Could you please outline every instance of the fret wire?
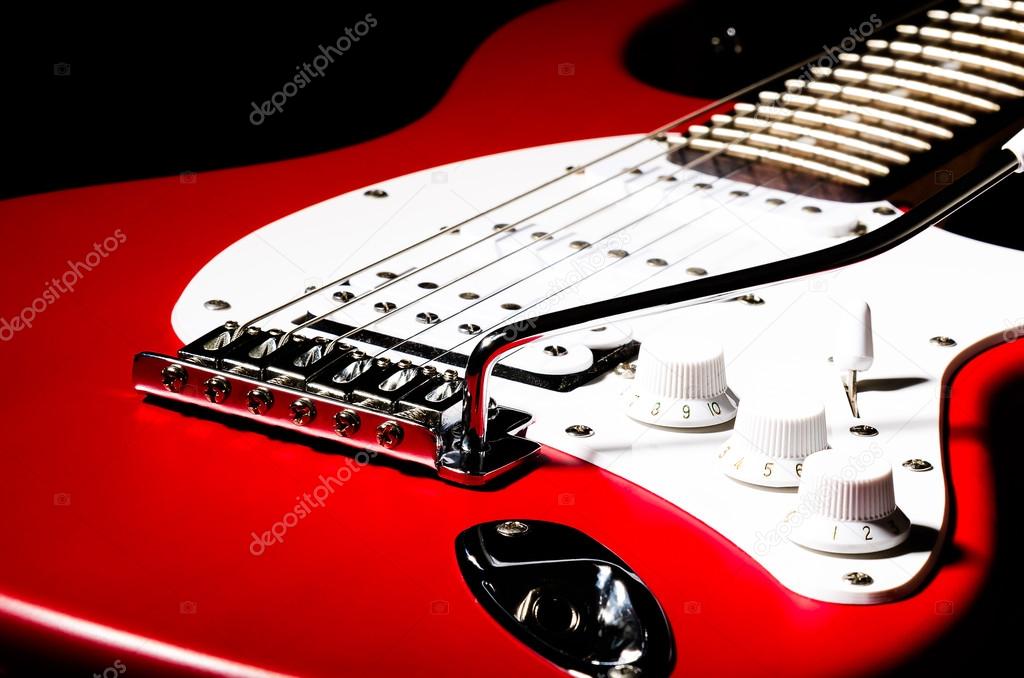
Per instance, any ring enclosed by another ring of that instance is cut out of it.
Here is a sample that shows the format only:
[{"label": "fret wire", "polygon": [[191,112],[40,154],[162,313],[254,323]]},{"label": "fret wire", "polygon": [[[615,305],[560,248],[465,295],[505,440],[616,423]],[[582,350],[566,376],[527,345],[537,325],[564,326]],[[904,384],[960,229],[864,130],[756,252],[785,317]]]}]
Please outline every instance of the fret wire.
[{"label": "fret wire", "polygon": [[1009,97],[1019,97],[1024,96],[1024,90],[1004,82],[963,71],[951,69],[904,59],[894,59],[885,57],[847,53],[840,56],[840,60],[849,64],[859,64],[869,68],[890,69],[900,73],[908,73],[927,77],[945,82],[952,82],[959,83],[979,89],[986,90],[994,94]]}]

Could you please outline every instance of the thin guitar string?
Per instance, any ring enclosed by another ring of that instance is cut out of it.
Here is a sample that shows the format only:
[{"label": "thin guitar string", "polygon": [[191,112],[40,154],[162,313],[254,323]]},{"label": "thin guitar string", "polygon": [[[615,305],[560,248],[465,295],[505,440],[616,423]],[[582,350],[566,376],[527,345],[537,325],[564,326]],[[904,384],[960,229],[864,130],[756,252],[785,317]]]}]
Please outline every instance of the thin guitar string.
[{"label": "thin guitar string", "polygon": [[[417,366],[416,369],[421,369],[431,363],[436,362],[476,339],[479,335],[510,323],[528,311],[558,296],[572,286],[561,289],[529,305],[518,311],[511,316],[487,328],[474,336],[462,341],[438,355]],[[671,264],[629,287],[628,290],[647,282],[677,265],[688,261],[692,256],[750,224],[744,223],[707,243]],[[729,200],[688,221],[679,228],[689,226],[710,216],[722,208],[726,209],[735,200]],[[606,271],[625,259],[619,259],[609,263],[608,265],[582,277],[576,284]],[[642,251],[667,237],[675,234],[678,229],[674,229],[642,245],[637,251]],[[806,196],[817,185],[811,185],[799,194],[793,194],[794,199]],[[516,349],[501,359],[504,360],[522,349]],[[767,212],[772,213],[779,208],[782,204],[778,204]],[[718,180],[726,180],[736,172],[732,172]]]},{"label": "thin guitar string", "polygon": [[[591,253],[598,244],[620,234],[645,220],[654,216],[671,207],[704,193],[706,189],[690,186],[687,193],[601,236],[593,243],[577,251],[568,254],[533,271],[528,277],[517,280],[465,306],[438,323],[434,323],[406,337],[397,344],[382,350],[373,356],[374,359],[380,358],[385,352],[396,351],[424,333],[438,328],[447,323],[453,322],[457,317],[505,292],[529,278],[552,268],[573,258]],[[712,179],[711,186],[747,169],[751,165],[747,163],[723,176]],[[633,196],[661,182],[657,181],[646,185]],[[668,176],[674,177],[685,170],[681,168]],[[489,264],[469,273],[466,277],[486,268]],[[723,204],[719,203],[717,207],[712,207],[710,211],[718,210]],[[696,220],[706,216],[707,212],[701,214]],[[618,262],[612,261],[605,269]],[[685,226],[693,222],[688,222],[679,227]],[[571,224],[562,228],[568,228]]]},{"label": "thin guitar string", "polygon": [[[548,211],[571,201],[630,172],[640,166],[656,160],[682,147],[682,144],[672,144],[668,149],[651,156],[626,169],[576,193],[554,203],[534,213],[508,224],[488,235],[472,242],[429,263],[411,270],[333,308],[328,312],[304,321],[287,332],[278,343],[283,344],[295,333],[329,317],[355,303],[364,302],[366,298],[406,279],[424,271],[472,248],[489,241],[505,233],[511,232],[521,225]],[[423,299],[440,290],[435,289],[424,294],[410,304]],[[335,283],[331,283],[318,288],[317,292],[324,290]],[[363,326],[352,331],[358,331],[366,328]],[[531,246],[536,243],[528,243],[525,247]],[[337,339],[345,338],[350,335],[345,335]],[[612,206],[608,204],[600,209]],[[378,319],[366,325],[374,324]],[[352,276],[345,276],[345,280]]]},{"label": "thin guitar string", "polygon": [[[379,286],[359,297],[337,307],[326,313],[303,322],[288,332],[277,345],[281,345],[296,332],[331,316],[349,305],[359,302],[365,302],[366,298],[396,283],[446,260],[450,257],[488,240],[494,236],[488,236],[459,250]],[[424,294],[408,302],[401,308],[381,318],[377,318],[346,331],[332,340],[327,350],[333,349],[340,342],[383,321],[408,310],[415,305],[459,281],[488,267],[500,263],[504,257],[499,257],[481,267]],[[733,144],[741,143],[757,132],[753,130],[740,139],[734,140],[720,149],[709,152],[703,152],[700,156],[681,166],[672,175],[688,170],[710,161],[726,153]],[[561,227],[554,232],[559,232],[581,221],[642,192],[642,190],[625,196],[605,205],[577,220]],[[655,155],[612,177],[599,183],[595,187],[621,176],[632,169],[667,155],[670,150]],[[546,209],[508,225],[496,234],[508,231],[551,208]],[[539,246],[544,240],[539,240],[527,244],[509,254],[513,254],[534,246]],[[591,189],[586,189],[557,204],[563,204]],[[689,141],[674,145],[675,149],[684,148]],[[747,160],[743,167],[748,167],[757,163]],[[376,355],[388,350],[384,349]],[[797,108],[803,110],[806,106]]]},{"label": "thin guitar string", "polygon": [[[239,334],[255,324],[319,293],[325,288],[340,284],[347,279],[369,271],[394,258],[412,251],[469,223],[509,205],[521,199],[567,178],[573,173],[563,173],[501,203],[479,213],[372,263],[289,300],[276,307],[249,320],[238,329]],[[584,170],[626,151],[633,147],[667,132],[683,124],[713,111],[761,87],[797,71],[805,62],[801,62],[775,72],[749,85],[669,122],[641,137],[582,165],[576,167],[576,171]],[[387,285],[369,290],[365,295],[355,298],[360,300]],[[415,273],[413,271],[390,282],[395,282]],[[500,236],[505,230],[493,232],[492,237]],[[628,168],[609,180],[628,173]],[[339,306],[337,310],[345,307],[346,303]],[[675,149],[667,149],[666,154]]]}]

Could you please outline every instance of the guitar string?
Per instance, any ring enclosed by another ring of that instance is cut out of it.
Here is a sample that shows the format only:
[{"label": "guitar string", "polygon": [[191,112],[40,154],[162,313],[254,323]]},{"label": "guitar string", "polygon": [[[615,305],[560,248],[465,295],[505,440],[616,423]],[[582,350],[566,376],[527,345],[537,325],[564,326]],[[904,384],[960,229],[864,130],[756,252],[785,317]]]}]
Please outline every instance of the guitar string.
[{"label": "guitar string", "polygon": [[[528,196],[571,176],[573,172],[566,172],[442,230],[387,256],[325,284],[295,297],[249,320],[239,327],[236,336],[254,325],[294,305],[319,293],[324,289],[341,284],[346,280],[374,269],[390,260],[413,251],[419,247]],[[801,62],[777,71],[747,86],[666,123],[645,135],[582,165],[577,166],[574,171],[584,170],[620,154],[644,142],[655,138],[734,101],[754,90],[798,71],[807,62]],[[359,300],[384,288],[387,284],[375,288],[351,301]],[[394,279],[388,283],[396,282],[414,274],[415,270]],[[607,180],[612,180],[629,172],[630,167]],[[506,229],[493,232],[492,238],[502,234]],[[345,302],[335,310],[340,310],[351,302]],[[665,155],[676,149],[668,148]]]},{"label": "guitar string", "polygon": [[[492,331],[515,321],[516,318],[563,293],[570,287],[565,287],[523,308],[508,318],[504,319],[498,323],[486,328],[479,333],[462,341],[438,355],[417,366],[416,369],[421,369],[431,363],[435,363],[473,341],[486,332]],[[629,287],[627,291],[649,281],[659,275],[663,274],[672,267],[689,260],[694,255],[724,238],[749,225],[744,223],[681,257],[679,260],[657,271],[653,274]],[[720,209],[727,209],[727,205],[735,201],[729,200],[706,212],[686,223],[682,226],[689,226],[710,216]],[[607,265],[584,276],[574,284],[578,284],[583,281],[604,272],[625,259],[619,259],[611,262]],[[672,230],[642,245],[637,251],[642,251],[659,242],[665,238],[675,234],[676,230]],[[796,199],[804,196],[816,187],[815,183],[799,194],[793,194]],[[516,349],[501,359],[504,360],[522,349]],[[773,213],[780,205],[776,205],[766,213]],[[719,180],[728,179],[731,173]]]},{"label": "guitar string", "polygon": [[[642,165],[662,157],[674,151],[687,146],[689,139],[680,143],[671,145],[666,150],[573,195],[522,219],[510,224],[494,233],[446,255],[424,266],[416,268],[381,285],[356,298],[350,300],[321,315],[305,320],[287,332],[277,345],[282,345],[296,332],[311,326],[331,316],[352,304],[365,302],[368,297],[374,294],[473,247],[512,230],[516,227],[556,206],[564,204],[621,176]],[[704,153],[699,157],[683,166],[682,169],[690,169],[726,153],[733,144],[741,144],[759,132],[753,129],[732,140],[720,149]],[[384,320],[384,318],[377,318],[347,331],[333,340],[328,348],[333,349],[339,342]],[[423,294],[419,298],[411,300],[395,313],[401,313],[462,279],[461,277]],[[815,104],[794,105],[791,110],[802,111]],[[528,243],[508,256],[543,241]],[[487,265],[499,264],[503,257],[500,257]],[[463,278],[482,270],[485,266],[466,274]],[[819,99],[830,99],[839,94],[835,93],[831,96],[823,96]],[[786,108],[786,101],[781,101],[776,103]],[[557,230],[561,231],[578,222],[572,223]],[[621,198],[605,208],[620,203]],[[389,313],[385,318],[393,318],[395,314]]]},{"label": "guitar string", "polygon": [[[428,237],[391,254],[356,271],[340,277],[324,285],[308,291],[248,321],[238,329],[239,334],[254,324],[278,313],[303,300],[318,294],[324,289],[341,283],[350,278],[368,271],[394,258],[412,251],[418,247],[477,219],[567,178],[568,174],[562,174],[539,185]],[[765,85],[798,72],[810,59],[779,70],[745,87],[667,123],[645,135],[582,165],[578,169],[585,169],[619,154],[643,142],[654,138],[698,117],[711,112]],[[359,301],[389,285],[385,283],[350,301]],[[920,14],[920,11],[911,11],[885,28]],[[389,282],[396,282],[414,274],[416,268],[406,274],[397,277]],[[491,237],[500,236],[506,229],[495,231]],[[345,307],[351,302],[346,300],[337,310]],[[629,170],[625,170],[615,176],[621,176]],[[745,138],[732,143],[744,142]],[[714,154],[727,150],[724,148]]]},{"label": "guitar string", "polygon": [[[547,297],[540,300],[504,319],[499,323],[488,328],[486,331],[490,331],[499,327],[504,324],[514,322],[515,318],[520,317],[526,312],[535,307],[563,293],[566,289],[562,289],[555,292]],[[692,252],[678,261],[664,268],[628,287],[626,291],[633,289],[642,284],[645,284],[655,277],[664,273],[669,269],[678,264],[689,259],[695,252]],[[421,368],[433,362],[436,362],[445,356],[453,352],[462,346],[474,341],[474,336],[460,342],[455,346],[428,360],[417,368]],[[584,277],[583,279],[587,279],[592,275],[596,275],[605,272],[615,264],[623,260],[619,259],[611,262],[607,265],[599,269]],[[804,196],[818,184],[813,184],[796,197]],[[408,339],[383,352],[393,351],[407,342]],[[717,239],[695,251],[698,252],[705,248],[704,247],[709,246],[718,240]],[[738,139],[732,143],[740,143],[750,135],[748,134],[742,139]],[[413,335],[409,339],[413,338],[419,334],[429,330],[429,328]],[[739,229],[734,229],[721,237],[725,237]],[[641,250],[648,247],[653,243],[648,243],[641,248]],[[704,218],[707,215],[703,215],[696,220]],[[458,315],[463,311],[461,310],[454,315]],[[485,330],[481,330],[477,335],[482,333]],[[431,326],[437,327],[441,323]],[[833,97],[821,97],[824,99]],[[514,285],[522,281],[517,281]],[[725,207],[724,203],[721,207]],[[820,181],[816,183],[820,184]],[[504,289],[498,292],[504,291]],[[655,239],[660,240],[661,238]]]},{"label": "guitar string", "polygon": [[[579,250],[573,252],[546,264],[526,277],[512,282],[484,296],[460,309],[440,322],[434,323],[402,339],[398,344],[384,349],[373,356],[374,360],[391,351],[396,351],[422,334],[436,329],[455,320],[464,313],[488,301],[530,278],[577,257],[592,253],[597,245],[612,238],[669,208],[691,199],[697,195],[705,195],[709,200],[714,198],[706,194],[707,188],[690,186],[688,192],[674,200],[659,206],[655,209],[601,236],[594,242]],[[749,162],[723,176],[710,179],[708,186],[712,187],[736,174],[749,168]],[[720,203],[695,219],[699,219],[724,206]],[[634,195],[660,183],[660,181],[647,184]],[[681,168],[669,176],[674,177],[685,170]],[[486,265],[464,277],[485,269]],[[693,222],[686,222],[676,229],[681,228]],[[618,262],[612,261],[605,269]]]},{"label": "guitar string", "polygon": [[[465,251],[469,248],[498,236],[505,232],[513,230],[515,226],[519,225],[535,216],[544,212],[552,207],[548,207],[533,215],[528,216],[513,224],[508,225],[494,233],[461,249],[447,255],[426,266],[412,269],[408,274],[399,276],[385,284],[377,287],[356,299],[351,300],[333,309],[327,313],[312,318],[300,324],[285,334],[279,345],[284,343],[297,331],[314,324],[330,316],[353,303],[365,301],[366,297],[376,293],[389,286],[416,274],[421,272],[425,269],[459,253]],[[642,164],[661,157],[678,149],[686,146],[688,140],[678,144],[670,144],[665,151],[644,161],[615,175],[571,196],[555,204],[563,204],[606,183],[611,180],[624,175],[633,169],[638,167]],[[740,138],[733,139],[730,144],[723,145],[723,148],[710,152],[705,152],[702,156],[687,164],[683,169],[688,169],[696,166],[726,152],[732,144],[741,143],[751,136],[756,134],[756,130],[752,130]],[[356,333],[365,329],[382,321],[384,319],[380,318],[353,329],[334,339],[331,344],[331,349],[342,339],[350,337]],[[430,296],[448,287],[458,281],[457,279],[448,283],[440,288],[436,288],[418,298],[411,301],[404,305],[400,312],[406,310]],[[513,253],[517,252],[538,243],[529,243]],[[626,196],[625,198],[614,201],[613,205],[621,202],[631,196]],[[487,264],[491,265],[499,263],[503,257]],[[305,296],[311,296],[320,290],[317,290]],[[472,274],[482,269],[477,269],[477,271],[471,271],[467,276]],[[601,211],[611,205],[608,205],[596,211]],[[746,89],[749,90],[754,88],[758,85],[754,85]],[[644,138],[652,137],[658,132],[656,132]],[[594,164],[599,161],[592,161],[588,166]],[[385,349],[376,355],[378,355],[390,349]],[[568,227],[568,225],[559,229],[559,231]],[[569,225],[577,223],[582,220],[578,220]],[[604,157],[612,157],[613,153]],[[803,110],[804,107],[799,107],[798,110]],[[408,338],[399,344],[400,345],[409,339]],[[432,323],[434,327],[438,323]],[[426,328],[422,331],[425,331],[430,328]],[[387,317],[393,317],[392,314]],[[507,253],[505,256],[512,253]]]},{"label": "guitar string", "polygon": [[[407,302],[403,307],[387,314],[382,318],[377,318],[348,330],[333,339],[326,350],[333,350],[339,342],[410,309],[429,297],[472,275],[490,266],[500,264],[504,257],[544,243],[543,239],[529,243],[462,276]],[[429,263],[374,289],[363,295],[325,313],[302,322],[284,335],[277,345],[283,345],[294,333],[328,318],[351,304],[365,302],[368,297],[396,283],[446,260],[450,257],[488,240],[494,236],[488,236],[453,253]],[[698,157],[679,167],[673,175],[693,168],[710,161],[726,153],[732,144],[741,143],[757,132],[753,130],[720,149],[703,153]],[[554,233],[562,231],[604,210],[640,193],[639,191],[602,206],[581,218],[559,228]],[[641,165],[665,156],[670,151],[659,153],[610,178],[614,179]],[[508,225],[497,233],[505,232],[527,221],[550,208],[548,208]],[[589,191],[588,189],[568,198],[563,203]],[[674,145],[675,149],[686,147],[686,142]],[[748,161],[743,167],[748,167],[756,163]],[[807,106],[798,106],[794,110],[804,110]],[[604,185],[609,180],[605,180],[594,186]],[[389,349],[385,348],[376,354],[378,356]],[[436,323],[431,326],[435,327],[440,323]],[[653,182],[648,187],[657,183]]]},{"label": "guitar string", "polygon": [[[328,312],[304,321],[293,328],[283,336],[279,343],[284,344],[294,333],[325,319],[351,305],[360,302],[365,302],[368,297],[404,280],[428,269],[472,248],[490,241],[504,233],[512,232],[519,226],[548,211],[562,205],[618,178],[641,166],[658,159],[682,147],[682,144],[673,144],[665,151],[661,151],[591,186],[512,223],[506,224],[500,229],[493,232],[437,259],[377,286],[361,295],[333,308]],[[424,299],[440,289],[434,289],[424,294],[421,298],[410,303]],[[328,288],[331,284],[319,287],[318,292]],[[535,243],[528,243],[525,248]]]}]

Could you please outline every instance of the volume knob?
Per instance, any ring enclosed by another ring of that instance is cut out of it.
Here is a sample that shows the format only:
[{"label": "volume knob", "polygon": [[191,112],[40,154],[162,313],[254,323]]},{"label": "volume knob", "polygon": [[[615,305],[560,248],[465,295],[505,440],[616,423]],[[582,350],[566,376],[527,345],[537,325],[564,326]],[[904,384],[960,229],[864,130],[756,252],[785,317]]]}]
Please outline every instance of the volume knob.
[{"label": "volume knob", "polygon": [[816,550],[846,554],[860,554],[886,550],[901,544],[908,537],[911,525],[909,520],[896,504],[891,464],[883,459],[828,450],[813,454],[805,460],[800,487],[797,495],[798,507],[788,520],[793,526],[789,539],[800,545]]},{"label": "volume knob", "polygon": [[733,435],[719,453],[723,471],[735,479],[758,485],[772,487],[794,487],[800,484],[803,462],[809,455],[828,448],[825,409],[822,403],[799,393],[783,391],[767,391],[745,396],[739,407]]},{"label": "volume knob", "polygon": [[633,391],[629,395],[627,409],[629,416],[641,422],[676,428],[705,427],[729,421],[735,416],[735,404],[727,392],[724,355],[721,345],[705,338],[673,332],[662,332],[646,338],[640,346]]}]

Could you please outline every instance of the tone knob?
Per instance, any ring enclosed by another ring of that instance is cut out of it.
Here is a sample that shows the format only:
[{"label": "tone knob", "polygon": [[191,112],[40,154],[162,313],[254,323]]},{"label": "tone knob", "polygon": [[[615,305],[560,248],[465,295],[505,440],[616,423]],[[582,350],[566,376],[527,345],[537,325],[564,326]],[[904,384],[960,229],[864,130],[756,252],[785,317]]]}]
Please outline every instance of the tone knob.
[{"label": "tone knob", "polygon": [[801,482],[797,496],[797,508],[787,519],[791,526],[790,540],[802,546],[821,551],[848,554],[860,554],[886,550],[901,544],[908,537],[911,525],[909,520],[896,504],[891,463],[870,452],[853,454],[827,449],[812,455],[804,461]]},{"label": "tone knob", "polygon": [[729,421],[735,416],[736,406],[727,391],[724,355],[721,345],[705,338],[673,332],[662,332],[646,338],[640,346],[633,388],[628,397],[628,413],[632,418],[645,423],[678,428],[705,427]]},{"label": "tone knob", "polygon": [[745,396],[739,405],[733,434],[719,453],[723,471],[733,478],[753,484],[770,487],[794,487],[800,484],[803,462],[809,455],[828,448],[825,409],[822,403],[798,392],[782,391],[764,391]]}]

